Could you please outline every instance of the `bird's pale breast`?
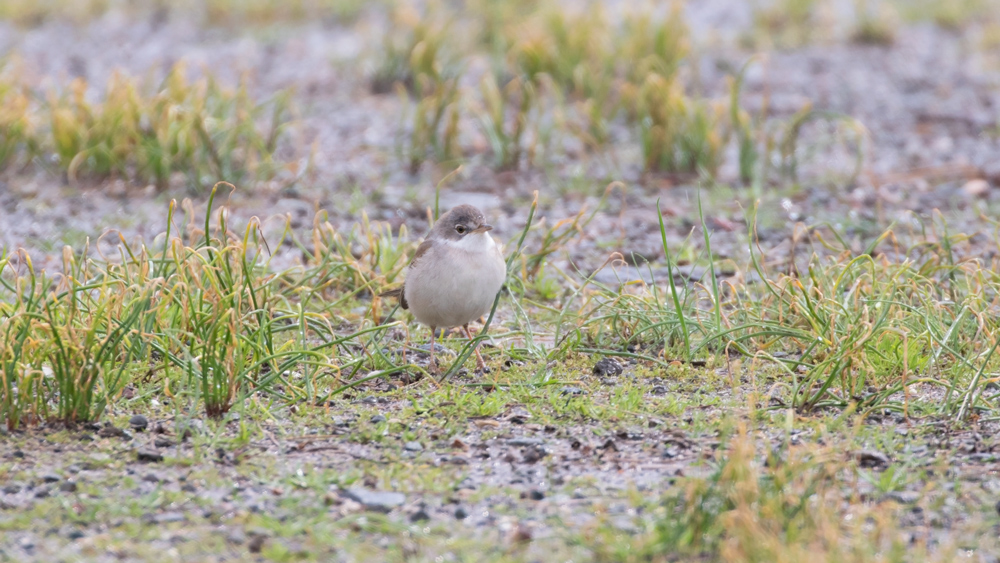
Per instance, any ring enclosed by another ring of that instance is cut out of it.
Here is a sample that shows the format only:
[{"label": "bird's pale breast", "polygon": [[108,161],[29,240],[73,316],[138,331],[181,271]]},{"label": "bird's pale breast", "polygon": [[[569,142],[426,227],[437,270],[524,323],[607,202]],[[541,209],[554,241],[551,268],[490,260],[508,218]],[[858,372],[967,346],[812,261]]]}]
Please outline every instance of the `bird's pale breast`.
[{"label": "bird's pale breast", "polygon": [[477,240],[468,237],[460,241],[435,241],[430,250],[409,269],[404,287],[405,295],[411,311],[418,321],[429,326],[445,328],[464,325],[489,312],[496,296],[505,281],[506,269],[501,252],[488,234],[482,233]]}]

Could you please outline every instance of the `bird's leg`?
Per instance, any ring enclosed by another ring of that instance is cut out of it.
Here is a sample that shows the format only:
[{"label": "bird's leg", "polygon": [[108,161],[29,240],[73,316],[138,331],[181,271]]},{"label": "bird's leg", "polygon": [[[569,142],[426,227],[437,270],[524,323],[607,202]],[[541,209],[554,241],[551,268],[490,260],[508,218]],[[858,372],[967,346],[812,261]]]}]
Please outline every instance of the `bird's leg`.
[{"label": "bird's leg", "polygon": [[[478,342],[474,346],[474,350],[477,360],[477,365],[480,370],[485,372],[487,368],[483,359],[478,349]],[[466,334],[470,341],[473,341],[473,337],[467,323],[463,327]]]},{"label": "bird's leg", "polygon": [[431,371],[434,372],[436,369],[435,351],[436,331],[436,327],[430,327],[431,331],[430,348],[430,361],[429,366]]}]

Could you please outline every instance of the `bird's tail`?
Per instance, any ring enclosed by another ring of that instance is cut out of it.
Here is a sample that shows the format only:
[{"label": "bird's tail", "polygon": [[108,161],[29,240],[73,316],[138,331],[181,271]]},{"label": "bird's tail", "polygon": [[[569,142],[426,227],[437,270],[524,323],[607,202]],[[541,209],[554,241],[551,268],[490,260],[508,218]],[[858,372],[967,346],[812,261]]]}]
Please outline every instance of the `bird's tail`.
[{"label": "bird's tail", "polygon": [[397,288],[379,293],[379,297],[394,297],[398,299],[400,303],[400,306],[404,309],[408,309],[408,304],[406,301],[405,296],[403,290],[405,286],[401,286]]}]

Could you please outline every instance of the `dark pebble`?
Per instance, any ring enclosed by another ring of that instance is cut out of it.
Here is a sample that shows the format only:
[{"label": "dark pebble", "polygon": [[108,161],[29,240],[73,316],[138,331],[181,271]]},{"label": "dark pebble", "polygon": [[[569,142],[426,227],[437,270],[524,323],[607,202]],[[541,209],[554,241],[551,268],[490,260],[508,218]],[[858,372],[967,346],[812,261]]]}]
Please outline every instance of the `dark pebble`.
[{"label": "dark pebble", "polygon": [[186,520],[186,517],[184,513],[177,511],[171,511],[158,514],[147,514],[142,517],[142,521],[147,524],[164,524],[169,523],[182,522]]},{"label": "dark pebble", "polygon": [[468,514],[467,510],[463,507],[458,507],[455,511],[454,515],[456,519],[463,520],[467,518]]},{"label": "dark pebble", "polygon": [[21,491],[21,486],[14,484],[10,484],[4,486],[2,490],[5,494],[15,494]]},{"label": "dark pebble", "polygon": [[373,424],[376,424],[386,422],[386,417],[380,414],[371,417],[369,421]]},{"label": "dark pebble", "polygon": [[168,438],[160,436],[162,437],[157,437],[154,441],[154,446],[158,448],[163,448],[172,447],[176,444],[174,441]]},{"label": "dark pebble", "polygon": [[34,497],[37,498],[46,498],[50,496],[50,492],[48,488],[40,488],[35,492]]},{"label": "dark pebble", "polygon": [[136,431],[145,431],[148,426],[148,420],[144,415],[138,414],[131,417],[129,421],[129,425]]},{"label": "dark pebble", "polygon": [[581,388],[572,386],[568,386],[561,389],[561,394],[566,395],[577,396],[583,394],[583,390]]},{"label": "dark pebble", "polygon": [[14,450],[16,451],[12,452],[12,456],[15,458],[22,459],[26,456],[25,455],[21,450]]},{"label": "dark pebble", "polygon": [[540,490],[534,489],[529,492],[529,499],[538,501],[544,499],[545,497],[544,493]]},{"label": "dark pebble", "polygon": [[132,437],[123,430],[114,426],[110,424],[106,424],[105,426],[98,431],[98,436],[105,438],[109,438],[116,437],[124,439],[128,439]]},{"label": "dark pebble", "polygon": [[545,457],[548,453],[543,446],[531,446],[523,449],[523,460],[527,463],[536,463]]},{"label": "dark pebble", "polygon": [[600,360],[594,365],[593,370],[594,375],[601,377],[603,376],[618,375],[622,373],[623,369],[621,365],[615,360],[609,357],[605,357]]},{"label": "dark pebble", "polygon": [[59,486],[59,490],[63,492],[76,492],[78,487],[76,483],[67,481],[63,483]]},{"label": "dark pebble", "polygon": [[862,468],[886,468],[890,463],[889,458],[884,454],[875,450],[862,450],[854,453],[854,457],[858,460],[859,464]]},{"label": "dark pebble", "polygon": [[164,459],[162,455],[154,451],[142,450],[137,451],[137,460],[140,462],[160,462]]},{"label": "dark pebble", "polygon": [[57,475],[48,473],[41,476],[41,480],[46,483],[52,483],[59,482],[62,478]]},{"label": "dark pebble", "polygon": [[74,529],[67,534],[67,538],[74,541],[86,537],[83,531],[78,529]]},{"label": "dark pebble", "polygon": [[514,438],[507,441],[507,445],[518,447],[535,446],[544,445],[545,441],[541,438],[527,437],[522,437],[518,438]]},{"label": "dark pebble", "polygon": [[424,508],[420,508],[420,509],[413,513],[410,517],[410,522],[417,522],[426,521],[430,519],[429,515]]},{"label": "dark pebble", "polygon": [[266,537],[262,535],[254,535],[250,540],[248,544],[248,549],[250,553],[259,553],[262,551],[264,544],[266,540]]}]

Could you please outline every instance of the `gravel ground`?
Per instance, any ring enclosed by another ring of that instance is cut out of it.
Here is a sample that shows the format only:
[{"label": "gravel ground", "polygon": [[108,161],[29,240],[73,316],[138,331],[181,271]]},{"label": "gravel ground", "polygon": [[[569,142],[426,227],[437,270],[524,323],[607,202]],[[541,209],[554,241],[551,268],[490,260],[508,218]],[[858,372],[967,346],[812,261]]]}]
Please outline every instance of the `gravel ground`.
[{"label": "gravel ground", "polygon": [[[58,506],[69,512],[40,527],[26,525],[0,539],[0,560],[250,560],[278,544],[289,553],[312,549],[260,523],[289,522],[304,514],[314,523],[388,511],[391,521],[451,531],[456,524],[475,538],[536,540],[523,560],[545,560],[545,544],[564,528],[583,529],[600,514],[628,532],[636,523],[625,495],[663,489],[677,476],[697,474],[720,441],[710,422],[745,404],[745,391],[704,390],[697,381],[648,381],[646,395],[698,394],[675,415],[616,423],[553,425],[534,421],[531,411],[513,405],[497,415],[469,418],[448,436],[421,429],[430,414],[414,414],[393,389],[374,387],[305,417],[284,406],[278,421],[262,425],[262,434],[232,446],[241,426],[235,421],[213,428],[176,413],[154,411],[141,432],[127,422],[132,413],[110,413],[111,426],[69,430],[46,428],[0,438],[0,454],[8,478],[0,480],[0,519],[40,518]],[[903,26],[893,47],[860,46],[836,39],[793,50],[771,52],[748,72],[743,105],[777,123],[811,103],[815,109],[851,116],[866,128],[863,170],[854,180],[852,153],[834,138],[837,129],[818,123],[804,128],[801,184],[765,190],[759,219],[761,246],[774,257],[792,252],[794,226],[827,221],[841,228],[859,249],[896,220],[901,238],[940,208],[955,232],[990,230],[1000,194],[1000,68],[996,54],[978,48],[973,36],[923,24]],[[317,24],[254,32],[207,30],[179,21],[135,21],[114,13],[82,26],[51,22],[26,31],[0,23],[0,52],[18,52],[30,83],[41,88],[65,86],[74,76],[88,79],[94,96],[116,68],[138,76],[163,73],[177,60],[186,60],[192,74],[205,67],[231,85],[248,72],[256,96],[294,87],[299,117],[285,152],[300,155],[315,150],[312,174],[300,186],[236,190],[229,200],[236,223],[258,215],[275,234],[288,216],[295,228],[308,228],[317,209],[325,209],[338,229],[348,229],[365,213],[421,237],[435,185],[445,172],[428,165],[413,177],[395,155],[402,106],[396,95],[372,95],[368,83],[389,18],[371,11],[356,25]],[[504,241],[519,233],[532,192],[540,191],[541,214],[551,223],[594,205],[610,180],[624,181],[587,230],[554,264],[593,272],[614,251],[653,257],[661,253],[655,201],[667,212],[669,242],[680,242],[697,223],[697,189],[675,179],[643,176],[636,143],[620,125],[611,164],[568,147],[547,166],[495,173],[488,165],[487,145],[469,116],[461,126],[468,163],[442,194],[442,208],[468,201],[486,210]],[[29,248],[35,264],[55,269],[62,244],[110,250],[109,229],[148,240],[163,231],[168,200],[190,197],[197,208],[206,204],[202,196],[117,183],[70,185],[43,171],[0,176],[0,246]],[[994,422],[967,428],[910,427],[901,420],[874,418],[867,431],[896,435],[899,455],[952,466],[955,481],[972,493],[935,492],[948,500],[932,511],[917,511],[917,490],[897,491],[896,503],[915,505],[907,525],[914,534],[944,534],[961,516],[969,496],[988,503],[1000,493]],[[692,3],[688,10],[697,52],[691,87],[716,96],[724,93],[726,75],[753,53],[737,45],[750,17],[744,1],[714,0]],[[721,258],[746,259],[744,211],[755,197],[748,189],[719,186],[703,193],[715,254]],[[560,400],[613,385],[630,372],[602,381],[587,365],[578,368],[589,386],[563,388]],[[601,273],[598,282],[642,277],[643,269],[625,264]],[[735,152],[722,167],[721,184],[734,181]],[[130,533],[145,540],[145,547],[113,548]],[[991,255],[996,251],[974,241],[958,252]],[[419,493],[383,494],[401,481]],[[870,463],[884,466],[893,454],[876,451]],[[412,439],[392,425],[404,418]],[[394,429],[383,442],[364,437]],[[411,481],[429,475],[438,485]],[[119,508],[96,507],[95,497]]]}]

